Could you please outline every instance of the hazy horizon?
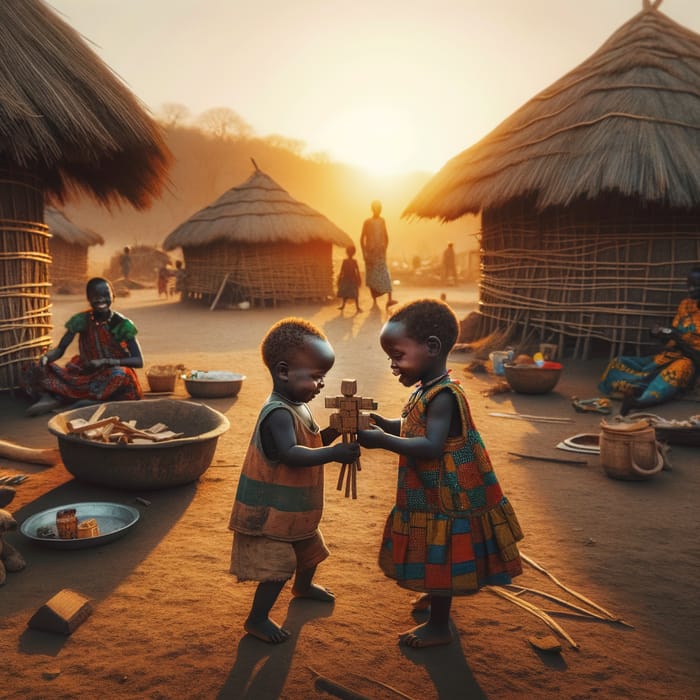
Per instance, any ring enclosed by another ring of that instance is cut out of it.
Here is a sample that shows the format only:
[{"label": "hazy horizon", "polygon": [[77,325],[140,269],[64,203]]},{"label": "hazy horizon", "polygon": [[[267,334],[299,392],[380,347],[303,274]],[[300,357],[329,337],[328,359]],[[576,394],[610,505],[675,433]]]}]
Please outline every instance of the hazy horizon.
[{"label": "hazy horizon", "polygon": [[[274,134],[305,143],[305,154],[326,153],[332,160],[358,166],[376,174],[416,171],[435,172],[447,161],[483,137],[526,101],[591,55],[613,33],[642,9],[642,0],[589,0],[585,4],[552,0],[497,0],[488,4],[473,0],[437,0],[406,5],[395,0],[344,2],[340,0],[301,0],[292,4],[276,0],[249,3],[233,0],[51,0],[48,4],[89,41],[97,53],[157,117],[166,104],[184,104],[193,116],[220,106],[234,111],[262,137]],[[659,10],[692,31],[700,31],[700,4],[695,0],[665,0]]]}]

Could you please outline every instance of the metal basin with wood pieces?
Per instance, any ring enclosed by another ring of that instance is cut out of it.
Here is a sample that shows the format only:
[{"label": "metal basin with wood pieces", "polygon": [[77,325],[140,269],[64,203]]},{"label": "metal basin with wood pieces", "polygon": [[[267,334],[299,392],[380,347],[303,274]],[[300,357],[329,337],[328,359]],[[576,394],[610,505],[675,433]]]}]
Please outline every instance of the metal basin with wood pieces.
[{"label": "metal basin with wood pieces", "polygon": [[48,430],[56,436],[63,464],[74,477],[85,482],[123,489],[164,489],[192,482],[204,473],[211,463],[219,436],[228,430],[230,425],[226,416],[206,405],[193,402],[169,399],[107,402],[102,417],[118,416],[123,421],[135,420],[137,427],[146,428],[156,423],[165,423],[171,431],[185,434],[176,439],[150,444],[115,444],[99,442],[68,433],[67,422],[76,418],[89,419],[96,410],[96,406],[88,406],[59,413],[48,421]]}]

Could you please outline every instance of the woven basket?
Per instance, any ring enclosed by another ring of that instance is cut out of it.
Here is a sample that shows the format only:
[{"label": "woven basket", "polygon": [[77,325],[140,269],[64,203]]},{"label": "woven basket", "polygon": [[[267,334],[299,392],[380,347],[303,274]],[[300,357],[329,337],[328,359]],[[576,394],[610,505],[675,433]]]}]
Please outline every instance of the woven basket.
[{"label": "woven basket", "polygon": [[163,366],[157,365],[147,369],[146,375],[151,392],[160,393],[173,392],[178,374],[178,370],[175,366],[167,365]]}]

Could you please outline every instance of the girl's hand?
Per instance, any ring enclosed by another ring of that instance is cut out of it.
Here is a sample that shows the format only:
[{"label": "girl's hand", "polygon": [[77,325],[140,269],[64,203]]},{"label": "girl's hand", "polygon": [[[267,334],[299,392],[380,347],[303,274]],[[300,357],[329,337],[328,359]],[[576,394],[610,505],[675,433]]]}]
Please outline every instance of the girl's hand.
[{"label": "girl's hand", "polygon": [[95,370],[102,368],[100,367],[110,366],[112,363],[109,358],[98,358],[89,360],[87,364],[90,369]]},{"label": "girl's hand", "polygon": [[356,442],[351,442],[349,443],[341,443],[333,446],[334,461],[344,464],[352,464],[360,457],[360,445]]},{"label": "girl's hand", "polygon": [[51,363],[60,358],[62,354],[58,348],[55,348],[48,350],[44,356],[42,356],[40,361],[42,366],[46,366],[47,364]]},{"label": "girl's hand", "polygon": [[384,446],[384,442],[386,438],[386,434],[382,429],[375,425],[369,429],[358,431],[358,439],[361,446],[372,449],[373,448],[380,448]]}]

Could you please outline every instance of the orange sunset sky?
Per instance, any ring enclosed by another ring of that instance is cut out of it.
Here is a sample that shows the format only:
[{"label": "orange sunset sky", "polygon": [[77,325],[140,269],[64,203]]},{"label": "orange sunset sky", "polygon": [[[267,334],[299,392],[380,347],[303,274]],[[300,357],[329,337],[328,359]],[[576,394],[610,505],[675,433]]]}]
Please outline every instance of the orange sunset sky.
[{"label": "orange sunset sky", "polygon": [[[48,4],[94,45],[95,50],[157,117],[166,103],[185,104],[193,118],[210,108],[225,107],[235,110],[259,136],[278,134],[305,142],[307,153],[325,152],[331,159],[358,165],[377,175],[418,169],[433,171],[483,136],[527,100],[593,53],[616,29],[643,8],[640,0],[313,0],[53,0]],[[700,32],[700,0],[663,0],[660,10],[693,31]]]}]

